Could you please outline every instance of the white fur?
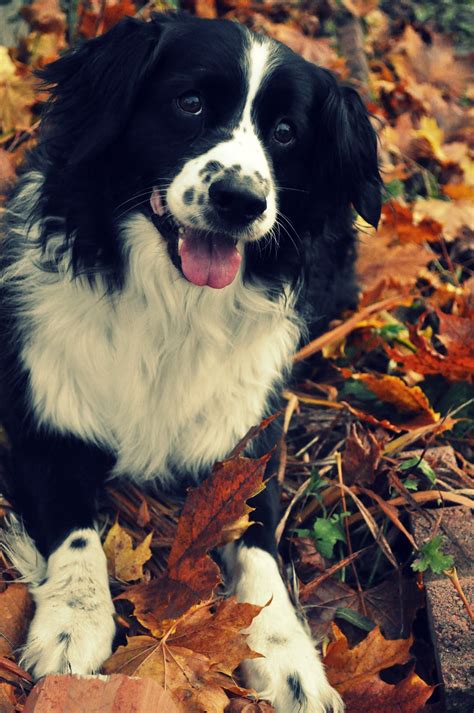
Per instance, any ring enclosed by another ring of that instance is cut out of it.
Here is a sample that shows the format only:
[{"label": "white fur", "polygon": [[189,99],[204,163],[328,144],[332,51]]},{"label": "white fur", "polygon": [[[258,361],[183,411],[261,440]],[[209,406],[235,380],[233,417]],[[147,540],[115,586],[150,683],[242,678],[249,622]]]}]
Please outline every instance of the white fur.
[{"label": "white fur", "polygon": [[[257,690],[261,698],[270,700],[279,713],[342,713],[344,707],[339,695],[328,683],[319,655],[305,625],[298,618],[280,574],[275,559],[268,553],[256,547],[247,548],[243,545],[229,545],[224,550],[224,559],[231,578],[231,593],[235,594],[239,601],[266,606],[254,620],[249,630],[248,643],[253,650],[263,654],[265,658],[249,659],[242,664],[246,684]],[[299,702],[295,700],[288,682],[289,677],[296,677],[300,683],[303,694]]]},{"label": "white fur", "polygon": [[[290,299],[273,302],[258,285],[244,285],[240,272],[232,284],[221,291],[188,283],[170,261],[165,245],[152,223],[144,215],[134,214],[122,231],[128,255],[129,273],[126,288],[112,297],[105,294],[105,287],[92,289],[84,280],[71,278],[66,254],[58,275],[40,269],[41,255],[35,244],[19,235],[19,257],[3,278],[11,284],[17,282],[25,338],[22,358],[30,374],[32,403],[39,422],[111,448],[117,453],[116,475],[126,474],[138,480],[159,478],[164,484],[182,473],[196,474],[226,456],[240,438],[263,417],[267,397],[290,362],[300,334]],[[38,191],[38,175],[31,178]],[[35,237],[38,226],[32,226],[31,237]],[[20,194],[17,204],[21,206],[24,197]],[[54,239],[48,249],[55,250]],[[25,186],[26,196],[32,188]]]},{"label": "white fur", "polygon": [[218,161],[225,169],[237,165],[241,167],[241,175],[252,177],[259,175],[268,182],[267,207],[265,211],[248,230],[247,240],[256,240],[267,234],[275,224],[277,209],[276,193],[269,163],[264,146],[258,136],[251,115],[253,103],[258,90],[271,67],[273,48],[270,42],[264,38],[251,37],[247,54],[248,88],[246,100],[240,121],[233,133],[232,138],[217,144],[205,153],[186,162],[179,174],[175,177],[167,191],[166,197],[168,206],[178,222],[186,225],[193,219],[192,226],[204,229],[208,228],[204,218],[196,206],[188,207],[183,200],[183,193],[190,188],[196,188],[202,192],[207,190],[203,183],[200,173],[206,164],[211,161]]},{"label": "white fur", "polygon": [[[14,552],[13,560],[24,580],[30,582],[30,590],[36,606],[35,614],[29,629],[28,638],[21,655],[21,664],[38,678],[49,673],[69,673],[86,674],[95,672],[110,654],[115,630],[114,609],[109,589],[106,561],[97,532],[91,529],[78,529],[73,531],[45,562],[30,539],[26,553],[23,534],[12,530],[7,536]],[[80,549],[72,549],[70,543],[77,538],[87,539],[87,545]],[[19,551],[25,556],[18,558]]]}]

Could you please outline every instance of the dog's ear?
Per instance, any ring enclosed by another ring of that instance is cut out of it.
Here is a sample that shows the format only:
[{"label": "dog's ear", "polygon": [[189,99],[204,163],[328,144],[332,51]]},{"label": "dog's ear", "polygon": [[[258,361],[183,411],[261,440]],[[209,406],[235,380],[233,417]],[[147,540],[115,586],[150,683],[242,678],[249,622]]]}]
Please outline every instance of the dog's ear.
[{"label": "dog's ear", "polygon": [[379,171],[377,153],[377,136],[371,124],[368,113],[357,91],[349,87],[339,85],[331,74],[327,73],[328,92],[319,116],[317,146],[317,160],[320,165],[318,172],[319,176],[325,183],[325,188],[331,192],[333,200],[351,202],[357,212],[370,224],[377,228],[381,210],[381,196],[382,182]]},{"label": "dog's ear", "polygon": [[134,100],[144,81],[157,59],[161,35],[166,22],[159,22],[159,16],[149,23],[127,17],[102,36],[88,41],[38,72],[40,78],[52,94],[45,114],[42,136],[49,155],[70,165],[79,163],[97,155],[113,141],[127,122]]}]

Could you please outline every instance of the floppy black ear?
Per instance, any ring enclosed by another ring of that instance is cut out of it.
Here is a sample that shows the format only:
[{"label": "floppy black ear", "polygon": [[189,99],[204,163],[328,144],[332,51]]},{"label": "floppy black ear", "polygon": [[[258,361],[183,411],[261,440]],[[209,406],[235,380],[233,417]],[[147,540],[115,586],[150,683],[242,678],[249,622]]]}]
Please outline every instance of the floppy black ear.
[{"label": "floppy black ear", "polygon": [[148,23],[128,17],[122,20],[107,33],[82,45],[44,68],[37,74],[52,94],[45,115],[42,136],[46,150],[51,157],[62,160],[71,165],[91,158],[109,145],[117,136],[126,123],[135,97],[156,59],[162,26],[158,21]]},{"label": "floppy black ear", "polygon": [[322,154],[326,153],[328,164],[330,189],[343,200],[349,201],[360,215],[370,224],[376,228],[380,217],[382,182],[378,167],[376,134],[370,122],[368,113],[357,91],[349,87],[338,85],[332,77],[329,91],[322,109],[321,122],[321,135],[318,143]]}]

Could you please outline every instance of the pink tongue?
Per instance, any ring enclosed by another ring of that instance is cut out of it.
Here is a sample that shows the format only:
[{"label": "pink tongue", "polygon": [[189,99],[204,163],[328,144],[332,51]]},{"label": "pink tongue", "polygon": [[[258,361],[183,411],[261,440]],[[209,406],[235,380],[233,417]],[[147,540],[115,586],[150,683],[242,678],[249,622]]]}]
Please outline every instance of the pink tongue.
[{"label": "pink tongue", "polygon": [[197,232],[189,231],[184,235],[182,247],[180,252],[182,269],[185,276],[191,283],[200,286],[207,285],[216,289],[224,288],[234,280],[240,265],[241,257],[232,241],[221,238],[205,238]]}]

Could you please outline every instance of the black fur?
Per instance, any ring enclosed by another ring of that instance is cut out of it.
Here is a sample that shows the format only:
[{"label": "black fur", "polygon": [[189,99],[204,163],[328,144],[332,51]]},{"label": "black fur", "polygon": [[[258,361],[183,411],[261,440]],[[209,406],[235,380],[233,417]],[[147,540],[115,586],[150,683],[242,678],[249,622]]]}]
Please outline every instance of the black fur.
[{"label": "black fur", "polygon": [[[132,208],[151,216],[149,201],[129,201],[155,184],[166,186],[190,158],[201,154],[230,135],[242,110],[246,86],[244,63],[248,33],[236,23],[157,15],[149,24],[128,17],[105,35],[89,42],[45,68],[39,75],[52,92],[41,129],[39,146],[30,157],[28,170],[35,169],[46,175],[42,193],[28,208],[33,221],[46,216],[39,239],[45,251],[59,227],[67,233],[63,251],[71,246],[74,275],[85,275],[92,283],[99,274],[111,293],[121,291],[125,276],[125,258],[118,230],[119,219]],[[270,294],[279,294],[285,282],[299,287],[298,310],[306,320],[309,336],[315,336],[341,309],[355,305],[353,206],[373,226],[379,220],[381,183],[377,165],[376,137],[363,104],[354,90],[339,85],[331,73],[305,61],[279,44],[271,77],[261,88],[254,104],[253,119],[272,163],[281,211],[290,222],[280,230],[278,250],[274,245],[247,245],[246,280],[263,282]],[[69,531],[94,521],[96,496],[114,460],[114,455],[70,435],[43,428],[36,421],[29,404],[29,381],[20,357],[22,334],[7,288],[3,298],[3,419],[12,440],[12,491],[14,499],[41,552],[48,555]],[[275,553],[273,533],[278,509],[278,490],[274,483],[258,499],[254,519],[265,525],[249,529],[247,541]],[[175,112],[172,98],[196,86],[206,95],[209,106],[205,126]],[[299,137],[290,151],[272,141],[273,121],[278,116],[292,116]],[[3,252],[6,266],[15,250],[13,237]],[[55,271],[55,257],[49,256],[42,267]],[[268,433],[255,448],[260,451],[267,447]],[[12,234],[18,217],[10,217],[9,229]],[[179,266],[176,253],[169,256]]]}]

